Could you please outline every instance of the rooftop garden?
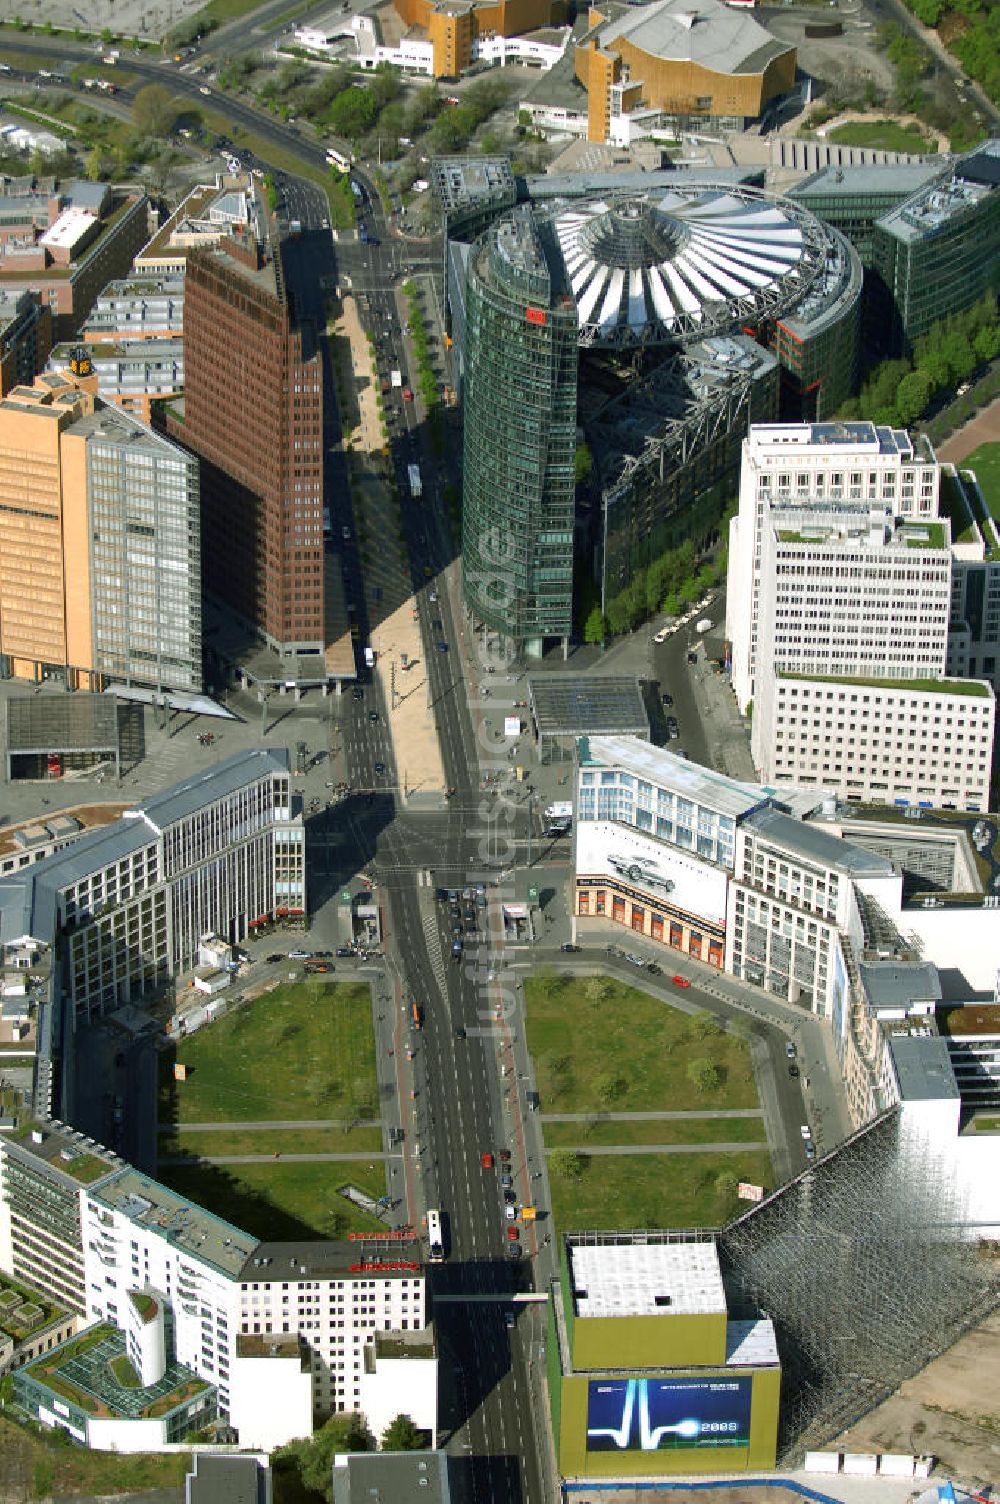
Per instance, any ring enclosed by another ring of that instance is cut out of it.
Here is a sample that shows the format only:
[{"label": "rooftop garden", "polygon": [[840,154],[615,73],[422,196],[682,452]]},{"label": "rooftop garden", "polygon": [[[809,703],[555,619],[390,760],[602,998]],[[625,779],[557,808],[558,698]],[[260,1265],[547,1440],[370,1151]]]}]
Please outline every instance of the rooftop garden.
[{"label": "rooftop garden", "polygon": [[854,687],[881,690],[900,690],[924,694],[939,694],[966,695],[985,698],[989,697],[990,689],[985,682],[977,680],[939,679],[930,678],[892,679],[825,675],[779,671],[780,679],[836,684],[845,687]]},{"label": "rooftop garden", "polygon": [[975,1003],[965,1006],[937,1008],[935,1017],[940,1033],[952,1037],[965,1037],[1000,1033],[1000,1006],[987,1003]]},{"label": "rooftop garden", "polygon": [[144,1292],[134,1291],[129,1294],[133,1305],[146,1324],[154,1319],[158,1310],[158,1302],[151,1296]]},{"label": "rooftop garden", "polygon": [[99,1325],[61,1345],[30,1364],[22,1371],[26,1376],[95,1418],[120,1418],[130,1420],[163,1417],[211,1386],[189,1370],[174,1362],[169,1362],[163,1377],[155,1384],[143,1387],[125,1352],[124,1338],[117,1329],[108,1325]]},{"label": "rooftop garden", "polygon": [[25,1341],[37,1331],[65,1313],[38,1293],[4,1275],[0,1277],[0,1330],[18,1343]]},{"label": "rooftop garden", "polygon": [[964,490],[956,477],[942,472],[940,483],[940,512],[950,521],[953,541],[958,544],[977,543],[980,539],[980,532],[975,519],[971,513],[964,494]]}]

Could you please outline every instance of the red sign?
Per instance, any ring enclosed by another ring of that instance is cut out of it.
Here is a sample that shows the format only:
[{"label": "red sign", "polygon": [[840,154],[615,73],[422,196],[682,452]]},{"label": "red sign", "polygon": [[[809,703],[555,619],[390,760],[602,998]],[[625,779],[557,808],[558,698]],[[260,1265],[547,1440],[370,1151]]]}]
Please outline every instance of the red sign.
[{"label": "red sign", "polygon": [[547,321],[547,315],[544,310],[530,306],[526,308],[526,321],[531,324],[542,326],[546,325]]},{"label": "red sign", "polygon": [[416,1235],[412,1228],[395,1231],[388,1230],[381,1232],[350,1232],[346,1235],[349,1241],[402,1241],[407,1242],[416,1241]]},{"label": "red sign", "polygon": [[349,1272],[396,1272],[400,1271],[419,1272],[421,1267],[418,1263],[405,1261],[390,1261],[386,1262],[363,1262],[349,1265]]}]

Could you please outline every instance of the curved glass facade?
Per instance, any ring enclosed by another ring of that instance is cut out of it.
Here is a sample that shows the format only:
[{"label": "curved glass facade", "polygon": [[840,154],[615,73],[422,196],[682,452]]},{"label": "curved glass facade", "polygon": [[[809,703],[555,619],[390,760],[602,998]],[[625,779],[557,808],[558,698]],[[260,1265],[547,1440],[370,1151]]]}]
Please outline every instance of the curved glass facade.
[{"label": "curved glass facade", "polygon": [[577,380],[577,322],[575,305],[563,286],[559,255],[543,242],[529,214],[517,212],[498,221],[474,247],[468,267],[464,375],[463,592],[475,618],[513,642],[528,645],[571,633],[572,610]]}]

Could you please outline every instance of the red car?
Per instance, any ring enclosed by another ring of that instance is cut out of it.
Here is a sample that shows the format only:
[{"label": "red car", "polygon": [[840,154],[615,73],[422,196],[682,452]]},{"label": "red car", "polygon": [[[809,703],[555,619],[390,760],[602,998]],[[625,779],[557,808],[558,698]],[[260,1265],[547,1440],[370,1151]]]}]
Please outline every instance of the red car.
[{"label": "red car", "polygon": [[673,983],[678,986],[684,988],[688,988],[691,984],[689,980],[678,974],[674,974],[672,978]]},{"label": "red car", "polygon": [[485,1169],[492,1169],[494,1166],[494,1157],[492,1153],[484,1150],[481,1154],[481,1167]]},{"label": "red car", "polygon": [[519,1229],[514,1225],[507,1226],[507,1238],[508,1242],[516,1242],[519,1238]]},{"label": "red car", "polygon": [[509,1164],[511,1160],[511,1152],[506,1149],[499,1150],[499,1159],[505,1164]]}]

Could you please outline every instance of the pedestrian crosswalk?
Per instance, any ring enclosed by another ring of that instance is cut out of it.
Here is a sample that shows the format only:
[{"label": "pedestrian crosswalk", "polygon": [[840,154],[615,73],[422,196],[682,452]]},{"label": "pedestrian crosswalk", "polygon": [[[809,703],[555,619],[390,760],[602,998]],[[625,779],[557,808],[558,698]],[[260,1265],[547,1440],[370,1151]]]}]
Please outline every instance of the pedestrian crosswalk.
[{"label": "pedestrian crosswalk", "polygon": [[433,912],[424,914],[422,920],[428,955],[435,978],[443,994],[446,988],[445,969],[436,914]]}]

